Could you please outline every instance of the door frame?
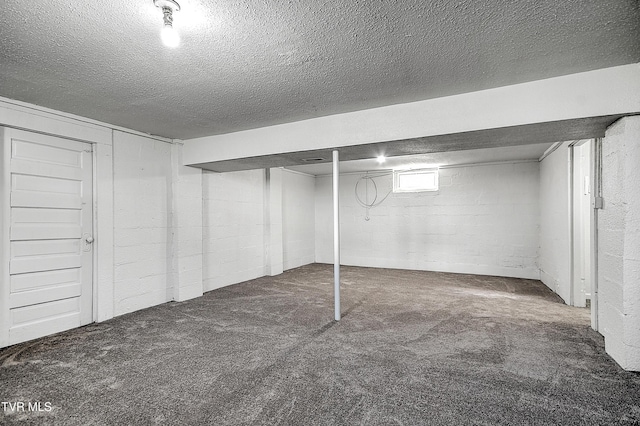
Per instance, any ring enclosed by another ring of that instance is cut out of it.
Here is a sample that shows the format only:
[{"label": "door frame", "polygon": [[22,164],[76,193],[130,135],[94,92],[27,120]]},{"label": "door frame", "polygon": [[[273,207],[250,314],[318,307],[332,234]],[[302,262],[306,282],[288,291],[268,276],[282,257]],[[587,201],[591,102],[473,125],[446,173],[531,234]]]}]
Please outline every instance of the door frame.
[{"label": "door frame", "polygon": [[[10,129],[4,128],[0,128],[0,142],[3,144],[0,148],[0,234],[0,292],[4,293],[5,287],[9,285],[10,241],[9,233],[10,227],[10,158],[11,154],[10,133]],[[0,348],[9,345],[10,302],[8,297],[2,297],[0,300]]]},{"label": "door frame", "polygon": [[[0,126],[0,164],[1,168],[0,179],[0,292],[4,293],[10,284],[10,213],[11,205],[10,201],[11,191],[11,140],[14,130],[28,132],[85,143],[91,146],[92,176],[92,234],[96,243],[98,239],[97,233],[99,228],[98,213],[98,200],[97,191],[99,187],[97,180],[97,168],[99,163],[96,155],[99,144],[90,141],[22,128],[18,128],[6,126]],[[92,280],[91,287],[92,291],[91,304],[92,309],[91,322],[97,322],[99,317],[98,272],[97,267],[99,254],[102,244],[94,244],[92,248]],[[0,348],[9,346],[9,327],[10,319],[9,298],[2,297],[0,301]]]},{"label": "door frame", "polygon": [[[589,139],[591,144],[589,169],[590,197],[589,217],[590,223],[589,231],[590,249],[589,257],[590,261],[590,281],[591,293],[590,297],[591,327],[598,332],[598,280],[597,269],[598,253],[597,211],[599,207],[595,202],[601,195],[601,138]],[[577,140],[569,144],[569,216],[570,246],[571,252],[570,279],[571,287],[569,305],[575,306],[575,291],[578,278],[575,273],[576,265],[574,224],[575,226],[575,189],[574,185],[575,163],[574,147],[584,144],[584,140]]]},{"label": "door frame", "polygon": [[[593,161],[591,154],[593,139],[585,139],[572,142],[569,146],[570,168],[569,185],[570,189],[569,204],[570,219],[571,277],[570,306],[585,307],[586,305],[582,299],[578,295],[579,291],[583,286],[579,273],[581,267],[580,263],[587,260],[591,263],[592,251],[591,243],[593,230],[593,220],[591,212],[584,216],[580,199],[583,186],[585,182],[584,180],[577,181],[581,174],[582,160],[576,153],[578,147],[582,148],[586,144],[590,144],[589,163],[587,168],[589,181],[588,181],[590,193],[593,191],[592,178]],[[584,243],[589,241],[589,253],[584,253]],[[589,292],[591,289],[591,268],[589,264],[588,276],[589,275]],[[585,233],[585,227],[587,220],[589,228]],[[584,291],[588,291],[585,287]]]}]

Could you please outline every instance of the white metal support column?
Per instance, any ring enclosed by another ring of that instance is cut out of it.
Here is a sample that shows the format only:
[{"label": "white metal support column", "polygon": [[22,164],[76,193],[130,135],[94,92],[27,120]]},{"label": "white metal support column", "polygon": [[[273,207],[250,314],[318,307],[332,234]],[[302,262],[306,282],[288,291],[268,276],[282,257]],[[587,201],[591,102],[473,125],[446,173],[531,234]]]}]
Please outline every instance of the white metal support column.
[{"label": "white metal support column", "polygon": [[334,294],[335,320],[338,321],[341,319],[340,299],[340,238],[339,203],[339,154],[337,150],[333,150],[333,211],[334,233]]}]

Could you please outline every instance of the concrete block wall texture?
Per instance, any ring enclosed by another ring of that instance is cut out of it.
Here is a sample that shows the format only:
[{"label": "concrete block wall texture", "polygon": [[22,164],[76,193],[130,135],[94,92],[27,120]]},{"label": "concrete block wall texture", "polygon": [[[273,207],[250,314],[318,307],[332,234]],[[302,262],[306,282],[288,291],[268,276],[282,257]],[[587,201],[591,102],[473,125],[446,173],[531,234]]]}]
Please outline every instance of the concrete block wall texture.
[{"label": "concrete block wall texture", "polygon": [[569,174],[569,142],[566,142],[540,162],[540,236],[539,265],[541,281],[560,296],[567,304],[570,300],[571,286],[571,251],[569,205],[570,201]]},{"label": "concrete block wall texture", "polygon": [[282,181],[282,232],[283,254],[283,269],[287,270],[315,262],[315,177],[290,171],[284,170]]},{"label": "concrete block wall texture", "polygon": [[598,307],[599,331],[604,335],[606,350],[623,368],[640,372],[640,170],[640,117],[634,116],[624,118],[613,124],[607,131],[602,143],[602,195],[604,199],[604,208],[598,211]]},{"label": "concrete block wall texture", "polygon": [[203,213],[202,170],[197,168],[182,166],[182,156],[183,144],[175,143],[171,146],[173,171],[172,180],[173,184],[171,193],[172,197],[172,257],[174,300],[182,301],[201,296],[203,292],[203,247],[202,243],[203,231]]},{"label": "concrete block wall texture", "polygon": [[[440,189],[436,192],[402,193],[391,194],[381,205],[370,210],[370,221],[365,221],[365,209],[358,204],[355,198],[355,186],[361,174],[341,175],[340,195],[341,199],[341,263],[348,265],[412,269],[491,275],[538,279],[539,187],[539,173],[538,162],[488,164],[440,169]],[[332,263],[332,247],[331,176],[323,176],[316,179],[316,261],[324,263]],[[376,178],[379,200],[392,189],[392,175]]]},{"label": "concrete block wall texture", "polygon": [[283,242],[282,238],[283,222],[282,204],[283,190],[283,170],[279,168],[273,168],[266,170],[264,191],[265,195],[264,213],[265,257],[265,269],[264,274],[274,276],[283,272]]},{"label": "concrete block wall texture", "polygon": [[257,170],[219,174],[204,171],[202,175],[203,223],[203,290],[207,291],[266,275],[276,275],[287,269],[309,264],[315,261],[314,229],[315,177],[280,169],[270,169],[268,175],[262,170]]},{"label": "concrete block wall texture", "polygon": [[202,173],[203,205],[203,290],[207,291],[263,276],[265,275],[265,228],[264,215],[265,173],[263,169],[219,174],[206,171]]},{"label": "concrete block wall texture", "polygon": [[113,194],[114,218],[114,314],[119,315],[167,302],[173,298],[173,291],[171,287],[171,257],[169,241],[169,234],[171,230],[171,201],[170,196],[172,176],[171,144],[114,130],[113,137]]}]

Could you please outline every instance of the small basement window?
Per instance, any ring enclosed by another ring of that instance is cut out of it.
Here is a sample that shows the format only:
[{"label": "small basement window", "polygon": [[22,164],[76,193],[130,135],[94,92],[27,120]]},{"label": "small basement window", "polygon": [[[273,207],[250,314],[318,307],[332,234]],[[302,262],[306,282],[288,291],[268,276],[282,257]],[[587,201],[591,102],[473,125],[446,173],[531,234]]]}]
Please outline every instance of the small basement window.
[{"label": "small basement window", "polygon": [[413,192],[434,191],[438,191],[438,169],[424,169],[420,170],[410,170],[402,171],[398,170],[393,172],[393,192]]}]

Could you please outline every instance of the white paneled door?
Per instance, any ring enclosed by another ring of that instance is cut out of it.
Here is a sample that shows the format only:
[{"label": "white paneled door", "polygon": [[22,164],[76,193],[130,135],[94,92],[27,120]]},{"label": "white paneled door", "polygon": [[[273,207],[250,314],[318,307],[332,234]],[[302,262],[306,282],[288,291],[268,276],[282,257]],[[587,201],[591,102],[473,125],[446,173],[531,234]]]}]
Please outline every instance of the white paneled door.
[{"label": "white paneled door", "polygon": [[10,199],[9,222],[9,285],[3,285],[3,297],[7,297],[9,313],[4,315],[8,329],[8,344],[13,344],[87,324],[92,322],[92,269],[93,247],[92,149],[91,144],[44,135],[10,129],[4,143],[10,143],[10,159],[9,189]]}]

